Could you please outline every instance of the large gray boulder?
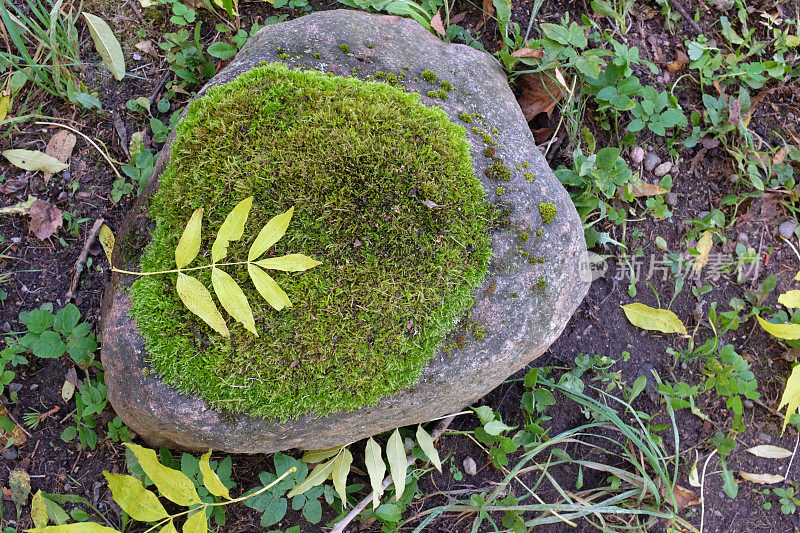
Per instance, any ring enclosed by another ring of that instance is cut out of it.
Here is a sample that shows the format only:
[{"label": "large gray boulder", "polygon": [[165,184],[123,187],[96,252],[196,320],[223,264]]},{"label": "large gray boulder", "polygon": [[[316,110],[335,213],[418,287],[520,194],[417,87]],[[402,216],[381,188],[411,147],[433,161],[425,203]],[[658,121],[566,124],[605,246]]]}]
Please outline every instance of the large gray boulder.
[{"label": "large gray boulder", "polygon": [[[220,413],[210,408],[201,398],[186,395],[164,384],[148,367],[144,342],[129,315],[131,276],[113,275],[103,306],[102,357],[110,400],[120,418],[151,445],[199,451],[211,448],[230,453],[268,453],[291,448],[320,449],[354,441],[397,427],[427,421],[460,409],[488,393],[510,375],[540,356],[559,335],[589,288],[580,273],[580,259],[586,254],[582,225],[569,197],[534,144],[531,133],[500,66],[491,56],[466,46],[444,43],[410,19],[337,9],[262,28],[238,54],[234,60],[203,89],[226,82],[262,62],[284,61],[291,67],[320,68],[337,75],[367,77],[377,72],[408,73],[401,85],[422,95],[423,103],[440,106],[453,122],[465,125],[472,148],[476,175],[481,179],[490,202],[508,211],[507,222],[490,236],[493,255],[486,280],[474,295],[475,304],[470,311],[470,330],[454,325],[455,347],[437,354],[424,369],[416,385],[361,409],[319,417],[308,414],[287,422]],[[146,198],[153,194],[170,155],[169,142],[160,156],[145,193],[117,233],[120,245],[115,252],[115,265],[135,265],[150,236],[151,224],[147,216]],[[438,88],[419,76],[428,69],[458,88],[445,100],[428,97],[428,91]],[[498,146],[487,150],[484,135],[459,119],[460,114],[481,114]],[[490,167],[499,168],[498,159],[510,170],[510,179],[499,182]],[[552,222],[543,222],[542,211],[556,214]]]}]

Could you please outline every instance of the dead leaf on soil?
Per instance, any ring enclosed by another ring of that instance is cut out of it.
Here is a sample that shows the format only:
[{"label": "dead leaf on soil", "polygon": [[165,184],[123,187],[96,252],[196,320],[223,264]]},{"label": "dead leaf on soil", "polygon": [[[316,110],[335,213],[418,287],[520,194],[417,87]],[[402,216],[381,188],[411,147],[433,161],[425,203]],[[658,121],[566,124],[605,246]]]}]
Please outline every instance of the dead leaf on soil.
[{"label": "dead leaf on soil", "polygon": [[486,17],[490,17],[494,15],[495,11],[493,4],[493,0],[483,0],[482,5],[483,10]]},{"label": "dead leaf on soil", "polygon": [[754,200],[752,204],[743,215],[739,218],[739,224],[748,223],[750,224],[758,222],[769,222],[778,218],[782,213],[781,203],[782,197],[780,194],[766,192],[761,196]]},{"label": "dead leaf on soil", "polygon": [[710,230],[706,230],[701,237],[698,242],[696,250],[699,252],[699,256],[694,260],[694,272],[699,273],[709,260],[710,252],[713,246],[712,233]]},{"label": "dead leaf on soil", "polygon": [[[10,436],[14,439],[13,445],[18,447],[23,445],[28,440],[24,430],[18,425],[15,423]],[[0,428],[0,446],[6,447],[9,441],[9,435]],[[0,416],[6,416],[7,412],[3,406],[0,406]]]},{"label": "dead leaf on soil", "polygon": [[62,211],[44,200],[37,200],[30,206],[30,214],[29,231],[35,234],[39,239],[44,241],[52,236],[63,224]]},{"label": "dead leaf on soil", "polygon": [[464,11],[450,18],[449,23],[450,24],[457,24],[463,20],[466,16],[467,12],[465,11]]},{"label": "dead leaf on soil", "polygon": [[741,105],[738,100],[731,98],[729,108],[729,124],[736,126],[741,119]]},{"label": "dead leaf on soil", "polygon": [[64,383],[62,387],[61,396],[65,403],[69,401],[74,395],[77,385],[78,381],[76,368],[73,366],[67,371]]},{"label": "dead leaf on soil", "polygon": [[643,183],[631,184],[630,186],[633,193],[634,197],[642,197],[655,196],[665,194],[670,191],[666,189],[657,185],[645,182],[641,182]]},{"label": "dead leaf on soil", "polygon": [[783,164],[785,160],[787,154],[787,150],[785,146],[779,148],[773,156],[772,161],[773,165]]},{"label": "dead leaf on soil", "polygon": [[553,132],[552,128],[545,127],[543,128],[535,129],[531,130],[534,140],[537,145],[545,142],[552,136]]},{"label": "dead leaf on soil", "polygon": [[[60,129],[52,136],[46,148],[45,153],[63,163],[67,163],[76,143],[77,137],[72,133],[64,129]],[[48,183],[53,174],[49,172],[44,172],[43,177],[46,185]]]},{"label": "dead leaf on soil", "polygon": [[157,52],[153,46],[152,41],[147,40],[136,43],[134,46],[139,50],[157,59],[159,56]]},{"label": "dead leaf on soil", "polygon": [[440,11],[437,12],[431,21],[431,26],[440,36],[444,36],[446,32],[443,23]]},{"label": "dead leaf on soil", "polygon": [[666,485],[662,485],[660,491],[662,496],[667,499],[679,510],[681,510],[689,506],[700,505],[700,501],[692,490],[684,488],[678,485],[674,485],[671,497],[668,493]]},{"label": "dead leaf on soil", "polygon": [[746,449],[747,452],[758,457],[772,459],[784,459],[792,456],[792,452],[786,448],[770,445],[759,445]]},{"label": "dead leaf on soil", "polygon": [[519,75],[517,83],[522,89],[518,102],[526,120],[529,121],[538,114],[546,113],[549,117],[559,101],[563,98],[566,92],[563,86],[555,77],[555,71],[541,73],[531,73]]},{"label": "dead leaf on soil", "polygon": [[657,36],[653,34],[650,34],[647,39],[652,48],[654,58],[656,62],[661,62],[663,58],[662,51],[662,46]]},{"label": "dead leaf on soil", "polygon": [[11,194],[20,190],[24,188],[28,182],[28,178],[19,177],[3,181],[5,182],[0,183],[0,194]]},{"label": "dead leaf on soil", "polygon": [[708,149],[712,149],[717,147],[720,145],[720,141],[717,139],[709,136],[705,136],[700,139],[700,143],[702,144],[704,148]]},{"label": "dead leaf on soil", "polygon": [[761,474],[751,473],[744,471],[740,471],[739,474],[742,479],[752,482],[760,484],[775,484],[784,481],[785,477],[780,475],[768,474]]},{"label": "dead leaf on soil", "polygon": [[513,52],[511,55],[516,58],[527,58],[531,57],[536,58],[543,58],[543,49],[533,49],[528,47],[524,47]]}]

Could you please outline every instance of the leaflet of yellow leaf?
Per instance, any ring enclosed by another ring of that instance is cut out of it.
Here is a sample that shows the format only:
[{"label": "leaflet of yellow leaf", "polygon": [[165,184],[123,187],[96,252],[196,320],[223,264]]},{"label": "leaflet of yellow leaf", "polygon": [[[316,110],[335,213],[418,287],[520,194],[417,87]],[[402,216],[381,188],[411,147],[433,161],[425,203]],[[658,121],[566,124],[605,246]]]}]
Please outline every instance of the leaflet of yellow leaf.
[{"label": "leaflet of yellow leaf", "polygon": [[800,324],[789,323],[777,324],[770,323],[759,316],[757,316],[758,321],[764,329],[773,336],[781,339],[792,340],[800,339]]},{"label": "leaflet of yellow leaf", "polygon": [[699,272],[707,263],[709,259],[709,255],[713,245],[712,236],[712,231],[706,230],[699,240],[696,248],[700,255],[695,259],[694,264],[695,272]]},{"label": "leaflet of yellow leaf", "polygon": [[207,533],[208,529],[208,522],[205,510],[204,509],[200,509],[190,516],[183,525],[182,533]]},{"label": "leaflet of yellow leaf", "polygon": [[316,267],[322,263],[302,254],[290,254],[279,257],[263,259],[255,263],[263,268],[291,272],[298,272],[307,270]]},{"label": "leaflet of yellow leaf", "polygon": [[778,409],[780,411],[785,406],[787,407],[782,429],[782,435],[791,417],[795,413],[800,405],[800,365],[796,365],[793,369],[791,374],[786,384]]},{"label": "leaflet of yellow leaf", "polygon": [[201,241],[201,229],[203,212],[203,208],[197,208],[188,221],[180,240],[175,250],[175,254],[176,264],[178,268],[182,268],[191,262],[196,257],[199,252]]},{"label": "leaflet of yellow leaf", "polygon": [[230,333],[221,314],[214,303],[210,293],[201,282],[194,278],[179,272],[176,287],[176,289],[180,298],[186,307],[193,313],[199,317],[210,327],[227,338],[230,338]]},{"label": "leaflet of yellow leaf", "polygon": [[216,267],[212,269],[211,278],[213,288],[222,306],[234,319],[243,324],[246,329],[258,337],[252,310],[243,291],[231,276],[222,270]]},{"label": "leaflet of yellow leaf", "polygon": [[292,207],[284,213],[275,216],[270,219],[261,230],[251,246],[248,256],[248,261],[252,261],[256,259],[260,256],[283,237],[290,222],[293,214],[294,207]]},{"label": "leaflet of yellow leaf", "polygon": [[344,445],[340,445],[335,447],[327,449],[322,449],[306,451],[302,457],[301,460],[306,463],[312,463],[310,464],[318,463],[335,456],[340,452]]},{"label": "leaflet of yellow leaf", "polygon": [[800,271],[799,271],[794,278],[795,281],[800,281]]},{"label": "leaflet of yellow leaf", "polygon": [[238,203],[230,212],[221,226],[212,247],[211,253],[213,261],[217,262],[223,259],[226,255],[229,242],[240,239],[243,233],[245,224],[250,210],[252,206],[253,197],[250,196]]},{"label": "leaflet of yellow leaf", "polygon": [[796,308],[800,307],[800,290],[790,290],[785,293],[781,294],[778,298],[778,302],[788,308]]},{"label": "leaflet of yellow leaf", "polygon": [[627,317],[632,324],[643,329],[654,331],[659,331],[665,333],[673,333],[688,334],[684,325],[676,315],[672,311],[664,309],[656,309],[638,302],[621,306]]},{"label": "leaflet of yellow leaf", "polygon": [[44,497],[41,490],[38,490],[32,499],[30,515],[35,527],[42,528],[46,526],[49,520],[47,515],[45,498]]},{"label": "leaflet of yellow leaf", "polygon": [[202,503],[199,497],[194,484],[187,476],[180,471],[165,466],[160,463],[154,450],[130,443],[124,444],[134,453],[142,469],[158,489],[162,496],[181,506],[188,506]]},{"label": "leaflet of yellow leaf", "polygon": [[211,450],[203,454],[199,462],[199,467],[202,474],[204,487],[205,486],[211,494],[222,497],[226,499],[230,499],[229,490],[221,481],[217,474],[210,468],[210,462]]},{"label": "leaflet of yellow leaf", "polygon": [[334,464],[331,476],[334,486],[344,506],[347,507],[347,501],[346,482],[353,461],[353,457],[350,451],[345,448],[339,454],[334,461]]},{"label": "leaflet of yellow leaf", "polygon": [[105,253],[110,264],[112,260],[112,255],[115,243],[115,237],[112,230],[106,225],[104,223],[100,228],[98,234],[98,239]]},{"label": "leaflet of yellow leaf", "polygon": [[248,272],[255,287],[262,296],[275,310],[279,311],[286,307],[292,307],[291,301],[286,294],[278,285],[272,277],[254,264],[248,264]]},{"label": "leaflet of yellow leaf", "polygon": [[113,496],[115,502],[134,520],[145,522],[156,522],[169,516],[155,493],[145,488],[140,480],[132,476],[103,472]]}]

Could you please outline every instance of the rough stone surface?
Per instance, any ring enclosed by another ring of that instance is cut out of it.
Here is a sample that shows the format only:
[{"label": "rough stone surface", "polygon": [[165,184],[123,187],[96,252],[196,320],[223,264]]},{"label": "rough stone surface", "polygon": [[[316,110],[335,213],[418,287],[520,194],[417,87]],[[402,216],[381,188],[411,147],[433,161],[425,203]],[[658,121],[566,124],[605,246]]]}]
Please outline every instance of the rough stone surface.
[{"label": "rough stone surface", "polygon": [[[345,77],[358,67],[361,78],[379,71],[408,75],[402,86],[421,93],[423,103],[441,106],[453,121],[466,126],[477,173],[485,186],[488,200],[509,210],[508,225],[491,234],[493,257],[485,283],[476,291],[470,321],[486,330],[484,339],[469,338],[463,347],[437,354],[424,369],[416,385],[359,410],[318,417],[308,414],[287,422],[220,413],[209,408],[202,399],[177,392],[147,370],[144,342],[129,316],[130,302],[127,290],[134,278],[115,275],[106,293],[103,309],[102,356],[110,400],[121,419],[152,446],[166,446],[198,451],[210,448],[231,453],[267,453],[292,448],[317,449],[354,441],[395,427],[418,423],[455,411],[485,395],[509,376],[543,353],[560,333],[589,288],[579,266],[586,253],[582,226],[569,198],[537,148],[501,67],[489,56],[470,47],[443,43],[410,19],[342,10],[315,13],[293,21],[266,27],[256,34],[222,72],[205,87],[223,83],[264,61],[277,61],[281,53],[289,54],[288,66],[323,69]],[[154,193],[170,153],[168,144],[156,165],[145,192],[118,231],[114,264],[138,269],[139,254],[149,240],[152,224],[146,212],[146,198]],[[484,172],[493,161],[484,156],[484,140],[458,118],[461,113],[480,113],[491,128],[499,128],[497,154],[512,171],[511,181],[499,182],[485,177]],[[416,76],[429,69],[458,89],[445,101],[428,97],[426,92],[438,88]],[[551,202],[559,209],[553,223],[543,224],[538,207],[539,202]],[[498,186],[505,188],[502,198],[495,193]],[[341,44],[348,44],[349,54],[342,53]],[[453,327],[456,337],[463,325]]]},{"label": "rough stone surface", "polygon": [[646,171],[651,172],[660,164],[660,158],[652,152],[647,154],[644,160],[644,167]]}]

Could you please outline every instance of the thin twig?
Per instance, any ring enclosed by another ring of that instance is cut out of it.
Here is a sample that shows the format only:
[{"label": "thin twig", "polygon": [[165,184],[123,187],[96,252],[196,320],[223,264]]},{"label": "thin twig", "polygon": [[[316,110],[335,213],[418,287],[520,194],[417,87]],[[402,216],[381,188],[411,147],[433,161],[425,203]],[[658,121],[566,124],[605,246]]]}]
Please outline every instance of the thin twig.
[{"label": "thin twig", "polygon": [[674,7],[689,24],[698,34],[703,34],[702,30],[696,22],[690,17],[685,8],[679,0],[670,0],[671,5]]},{"label": "thin twig", "polygon": [[794,449],[788,466],[787,467],[786,473],[784,477],[784,484],[787,484],[789,481],[789,476],[793,462],[796,456],[798,449],[798,445],[800,445],[800,432],[798,435]]},{"label": "thin twig", "polygon": [[29,438],[33,436],[20,424],[19,424],[11,414],[9,410],[4,403],[0,399],[0,408],[5,412],[4,416],[10,419],[12,423],[19,427],[22,432]]},{"label": "thin twig", "polygon": [[700,533],[703,533],[704,529],[705,502],[703,493],[705,484],[706,469],[709,461],[717,451],[716,449],[711,452],[707,458],[704,463],[701,480],[700,489],[701,516]]},{"label": "thin twig", "polygon": [[[354,507],[341,521],[335,524],[329,533],[343,533],[345,528],[366,508],[373,498],[373,493],[371,492],[367,496],[358,503]],[[455,418],[456,414],[452,414],[441,421],[431,433],[431,437],[434,441],[440,437],[444,433]],[[387,489],[391,484],[393,480],[391,474],[382,481],[382,490]],[[410,456],[407,461],[407,465],[412,466],[416,461],[416,457]]]},{"label": "thin twig", "polygon": [[67,301],[71,300],[75,294],[80,277],[88,257],[89,249],[94,242],[100,229],[104,222],[103,217],[96,220],[87,236],[82,250],[75,264],[75,271],[72,278],[70,288],[65,297]]},{"label": "thin twig", "polygon": [[119,173],[109,155],[96,144],[93,140],[83,133],[72,127],[59,123],[43,121],[37,121],[36,124],[53,125],[67,129],[81,136],[88,142],[104,157],[111,167],[118,179],[123,179],[122,175]]}]

